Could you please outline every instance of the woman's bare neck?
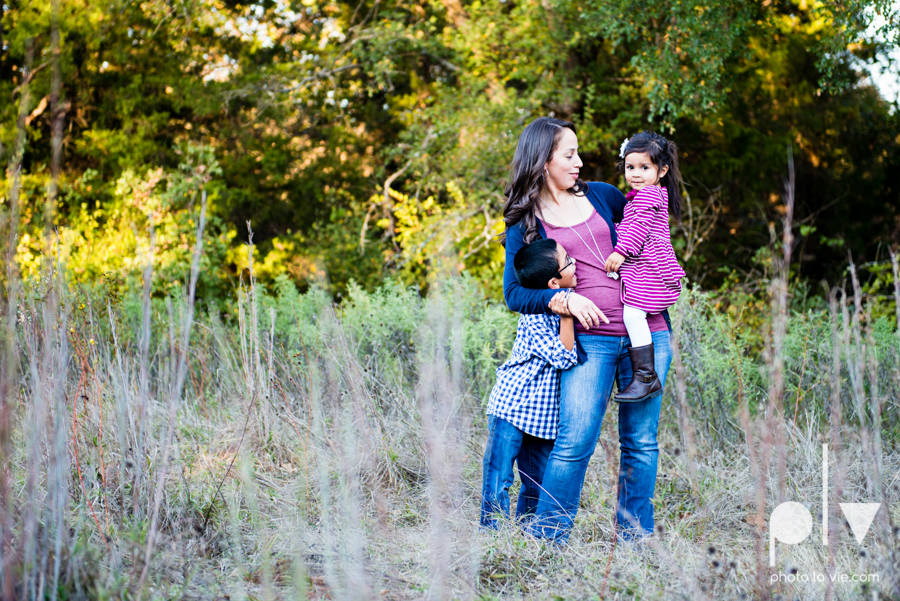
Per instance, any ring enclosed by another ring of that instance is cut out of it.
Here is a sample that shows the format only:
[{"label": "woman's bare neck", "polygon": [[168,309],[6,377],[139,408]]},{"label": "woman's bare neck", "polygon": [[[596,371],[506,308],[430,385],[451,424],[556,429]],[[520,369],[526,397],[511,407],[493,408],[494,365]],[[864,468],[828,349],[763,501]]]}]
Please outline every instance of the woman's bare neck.
[{"label": "woman's bare neck", "polygon": [[552,198],[546,187],[541,196],[540,219],[544,222],[557,227],[564,227],[584,222],[590,218],[592,208],[586,198],[582,195],[576,195],[567,190],[558,191],[556,198]]}]

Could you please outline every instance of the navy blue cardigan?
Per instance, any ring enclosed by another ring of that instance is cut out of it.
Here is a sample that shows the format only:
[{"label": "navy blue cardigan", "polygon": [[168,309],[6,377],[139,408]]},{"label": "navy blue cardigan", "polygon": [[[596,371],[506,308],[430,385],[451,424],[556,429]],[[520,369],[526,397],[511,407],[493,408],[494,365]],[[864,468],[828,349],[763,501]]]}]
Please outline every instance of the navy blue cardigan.
[{"label": "navy blue cardigan", "polygon": [[[527,289],[520,285],[514,272],[514,256],[524,245],[524,225],[521,221],[507,228],[504,276],[504,298],[509,309],[517,313],[528,314],[551,313],[549,302],[559,290],[553,289]],[[617,242],[615,223],[622,222],[626,201],[625,196],[615,187],[604,182],[589,182],[585,194],[595,210],[607,223],[613,248]],[[576,336],[576,344],[579,364],[583,363],[587,357]],[[541,238],[546,238],[546,232],[541,222],[537,221],[538,231]],[[671,324],[667,310],[662,312],[663,316],[671,331]]]},{"label": "navy blue cardigan", "polygon": [[[524,225],[521,221],[507,228],[504,276],[503,280],[505,301],[510,310],[524,314],[550,313],[549,302],[558,291],[553,289],[528,289],[521,286],[516,277],[514,269],[514,257],[524,245]],[[587,187],[586,196],[597,213],[607,222],[613,247],[618,243],[614,224],[621,222],[626,202],[625,196],[615,187],[603,182],[590,182]],[[541,238],[546,238],[546,233],[540,221],[538,221],[538,231]]]}]

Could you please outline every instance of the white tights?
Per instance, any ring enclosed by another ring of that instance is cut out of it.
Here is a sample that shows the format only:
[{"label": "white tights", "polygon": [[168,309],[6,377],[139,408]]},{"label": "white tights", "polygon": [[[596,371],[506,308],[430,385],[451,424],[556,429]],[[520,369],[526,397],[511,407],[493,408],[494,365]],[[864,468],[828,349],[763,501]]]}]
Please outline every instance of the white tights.
[{"label": "white tights", "polygon": [[625,305],[623,312],[623,320],[629,336],[633,348],[645,346],[652,343],[652,339],[651,334],[647,320],[647,313],[637,308]]}]

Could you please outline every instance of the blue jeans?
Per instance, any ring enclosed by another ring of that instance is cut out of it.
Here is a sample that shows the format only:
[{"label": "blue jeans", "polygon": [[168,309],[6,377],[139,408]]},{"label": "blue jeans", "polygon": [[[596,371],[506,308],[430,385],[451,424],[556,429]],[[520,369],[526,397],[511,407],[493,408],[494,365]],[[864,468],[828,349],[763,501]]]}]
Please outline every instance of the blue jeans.
[{"label": "blue jeans", "polygon": [[481,515],[480,522],[483,527],[498,529],[497,513],[509,517],[510,501],[508,491],[514,480],[513,463],[517,464],[522,484],[517,504],[516,515],[517,519],[534,513],[538,500],[544,470],[554,444],[553,440],[543,439],[529,435],[503,419],[490,415],[488,419],[488,438],[484,455]]},{"label": "blue jeans", "polygon": [[[588,356],[587,362],[562,372],[559,433],[545,470],[536,516],[528,530],[535,535],[564,542],[569,536],[578,508],[587,466],[594,452],[617,371],[619,390],[630,384],[632,376],[628,337],[580,335],[579,340]],[[619,417],[620,457],[616,518],[618,531],[626,538],[653,533],[654,525],[652,500],[655,488],[658,456],[657,434],[662,395],[642,402],[618,404]],[[663,385],[671,362],[670,335],[668,331],[652,333],[655,355],[655,368]]]}]

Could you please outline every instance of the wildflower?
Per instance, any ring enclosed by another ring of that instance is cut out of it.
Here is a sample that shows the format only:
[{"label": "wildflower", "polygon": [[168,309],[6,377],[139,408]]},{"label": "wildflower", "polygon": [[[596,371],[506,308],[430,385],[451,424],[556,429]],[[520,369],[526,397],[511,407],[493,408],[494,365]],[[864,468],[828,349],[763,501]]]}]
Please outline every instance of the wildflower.
[{"label": "wildflower", "polygon": [[94,339],[92,338],[89,340],[89,344],[94,345],[95,343]]}]

